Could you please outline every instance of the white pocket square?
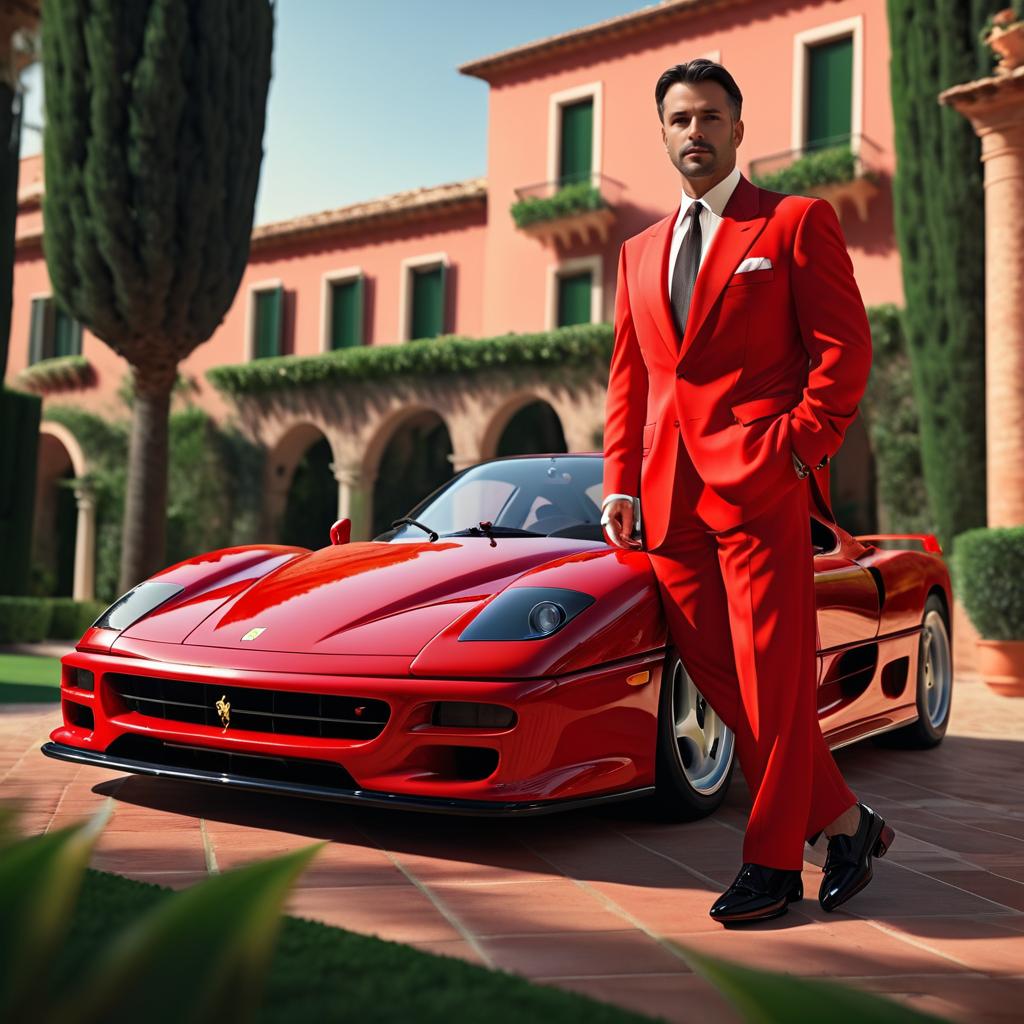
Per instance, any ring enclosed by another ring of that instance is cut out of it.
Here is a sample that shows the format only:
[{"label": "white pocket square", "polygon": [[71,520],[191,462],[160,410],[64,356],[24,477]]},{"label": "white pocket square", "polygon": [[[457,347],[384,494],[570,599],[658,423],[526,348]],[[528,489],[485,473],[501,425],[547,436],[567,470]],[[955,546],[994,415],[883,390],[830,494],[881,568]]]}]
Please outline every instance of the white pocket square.
[{"label": "white pocket square", "polygon": [[750,257],[745,259],[739,264],[734,273],[738,274],[755,270],[770,269],[773,267],[770,259],[766,257]]}]

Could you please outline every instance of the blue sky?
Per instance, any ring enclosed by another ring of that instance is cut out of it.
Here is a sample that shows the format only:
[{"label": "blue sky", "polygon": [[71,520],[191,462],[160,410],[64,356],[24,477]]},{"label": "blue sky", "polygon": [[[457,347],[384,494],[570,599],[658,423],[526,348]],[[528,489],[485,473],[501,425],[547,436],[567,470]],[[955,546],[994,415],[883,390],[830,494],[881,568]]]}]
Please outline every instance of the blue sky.
[{"label": "blue sky", "polygon": [[[257,224],[347,204],[405,189],[475,177],[486,173],[487,83],[458,74],[457,65],[513,46],[646,6],[641,0],[387,0],[277,0],[274,64],[264,141],[265,153],[256,211]],[[41,71],[37,66],[25,73],[27,122],[42,124]],[[38,131],[23,132],[22,155],[38,152],[41,142]]]}]

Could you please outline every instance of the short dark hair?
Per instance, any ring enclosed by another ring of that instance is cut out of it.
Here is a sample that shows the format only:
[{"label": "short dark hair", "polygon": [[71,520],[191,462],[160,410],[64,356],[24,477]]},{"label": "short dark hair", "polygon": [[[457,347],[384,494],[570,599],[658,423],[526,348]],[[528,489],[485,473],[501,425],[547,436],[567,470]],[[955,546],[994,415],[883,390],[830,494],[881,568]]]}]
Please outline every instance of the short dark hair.
[{"label": "short dark hair", "polygon": [[663,121],[664,97],[670,87],[677,83],[694,83],[708,80],[715,81],[723,87],[727,94],[734,122],[741,118],[742,102],[742,94],[732,75],[720,64],[705,58],[697,58],[688,62],[675,65],[667,69],[659,78],[655,90],[655,95],[659,119]]}]

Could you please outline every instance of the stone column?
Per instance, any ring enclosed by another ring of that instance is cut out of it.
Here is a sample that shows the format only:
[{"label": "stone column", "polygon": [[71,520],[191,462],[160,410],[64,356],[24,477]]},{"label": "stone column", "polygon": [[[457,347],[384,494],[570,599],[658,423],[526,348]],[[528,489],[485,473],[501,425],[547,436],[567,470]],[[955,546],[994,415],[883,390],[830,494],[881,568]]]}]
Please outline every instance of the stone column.
[{"label": "stone column", "polygon": [[351,541],[362,541],[370,539],[372,528],[373,500],[373,487],[376,480],[358,464],[344,463],[332,463],[331,468],[338,484],[338,518],[348,518],[352,521]]},{"label": "stone column", "polygon": [[939,101],[965,115],[981,140],[984,178],[986,247],[986,420],[988,525],[993,526],[1024,525],[1024,66],[1007,73],[952,87],[940,94]]},{"label": "stone column", "polygon": [[77,517],[75,547],[73,585],[73,599],[78,600],[92,600],[95,595],[95,542],[96,538],[95,517],[95,499],[91,485],[83,481],[75,487],[74,492],[77,508]]}]

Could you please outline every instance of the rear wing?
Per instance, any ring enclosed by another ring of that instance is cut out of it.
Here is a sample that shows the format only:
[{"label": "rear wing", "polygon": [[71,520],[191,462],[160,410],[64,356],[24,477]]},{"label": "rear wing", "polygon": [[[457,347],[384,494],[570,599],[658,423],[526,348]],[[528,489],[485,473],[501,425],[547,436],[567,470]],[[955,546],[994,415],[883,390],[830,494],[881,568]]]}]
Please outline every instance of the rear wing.
[{"label": "rear wing", "polygon": [[935,554],[942,554],[941,544],[933,534],[917,533],[909,534],[889,534],[857,535],[854,539],[866,545],[876,546],[877,542],[914,540],[921,543],[925,552]]}]

